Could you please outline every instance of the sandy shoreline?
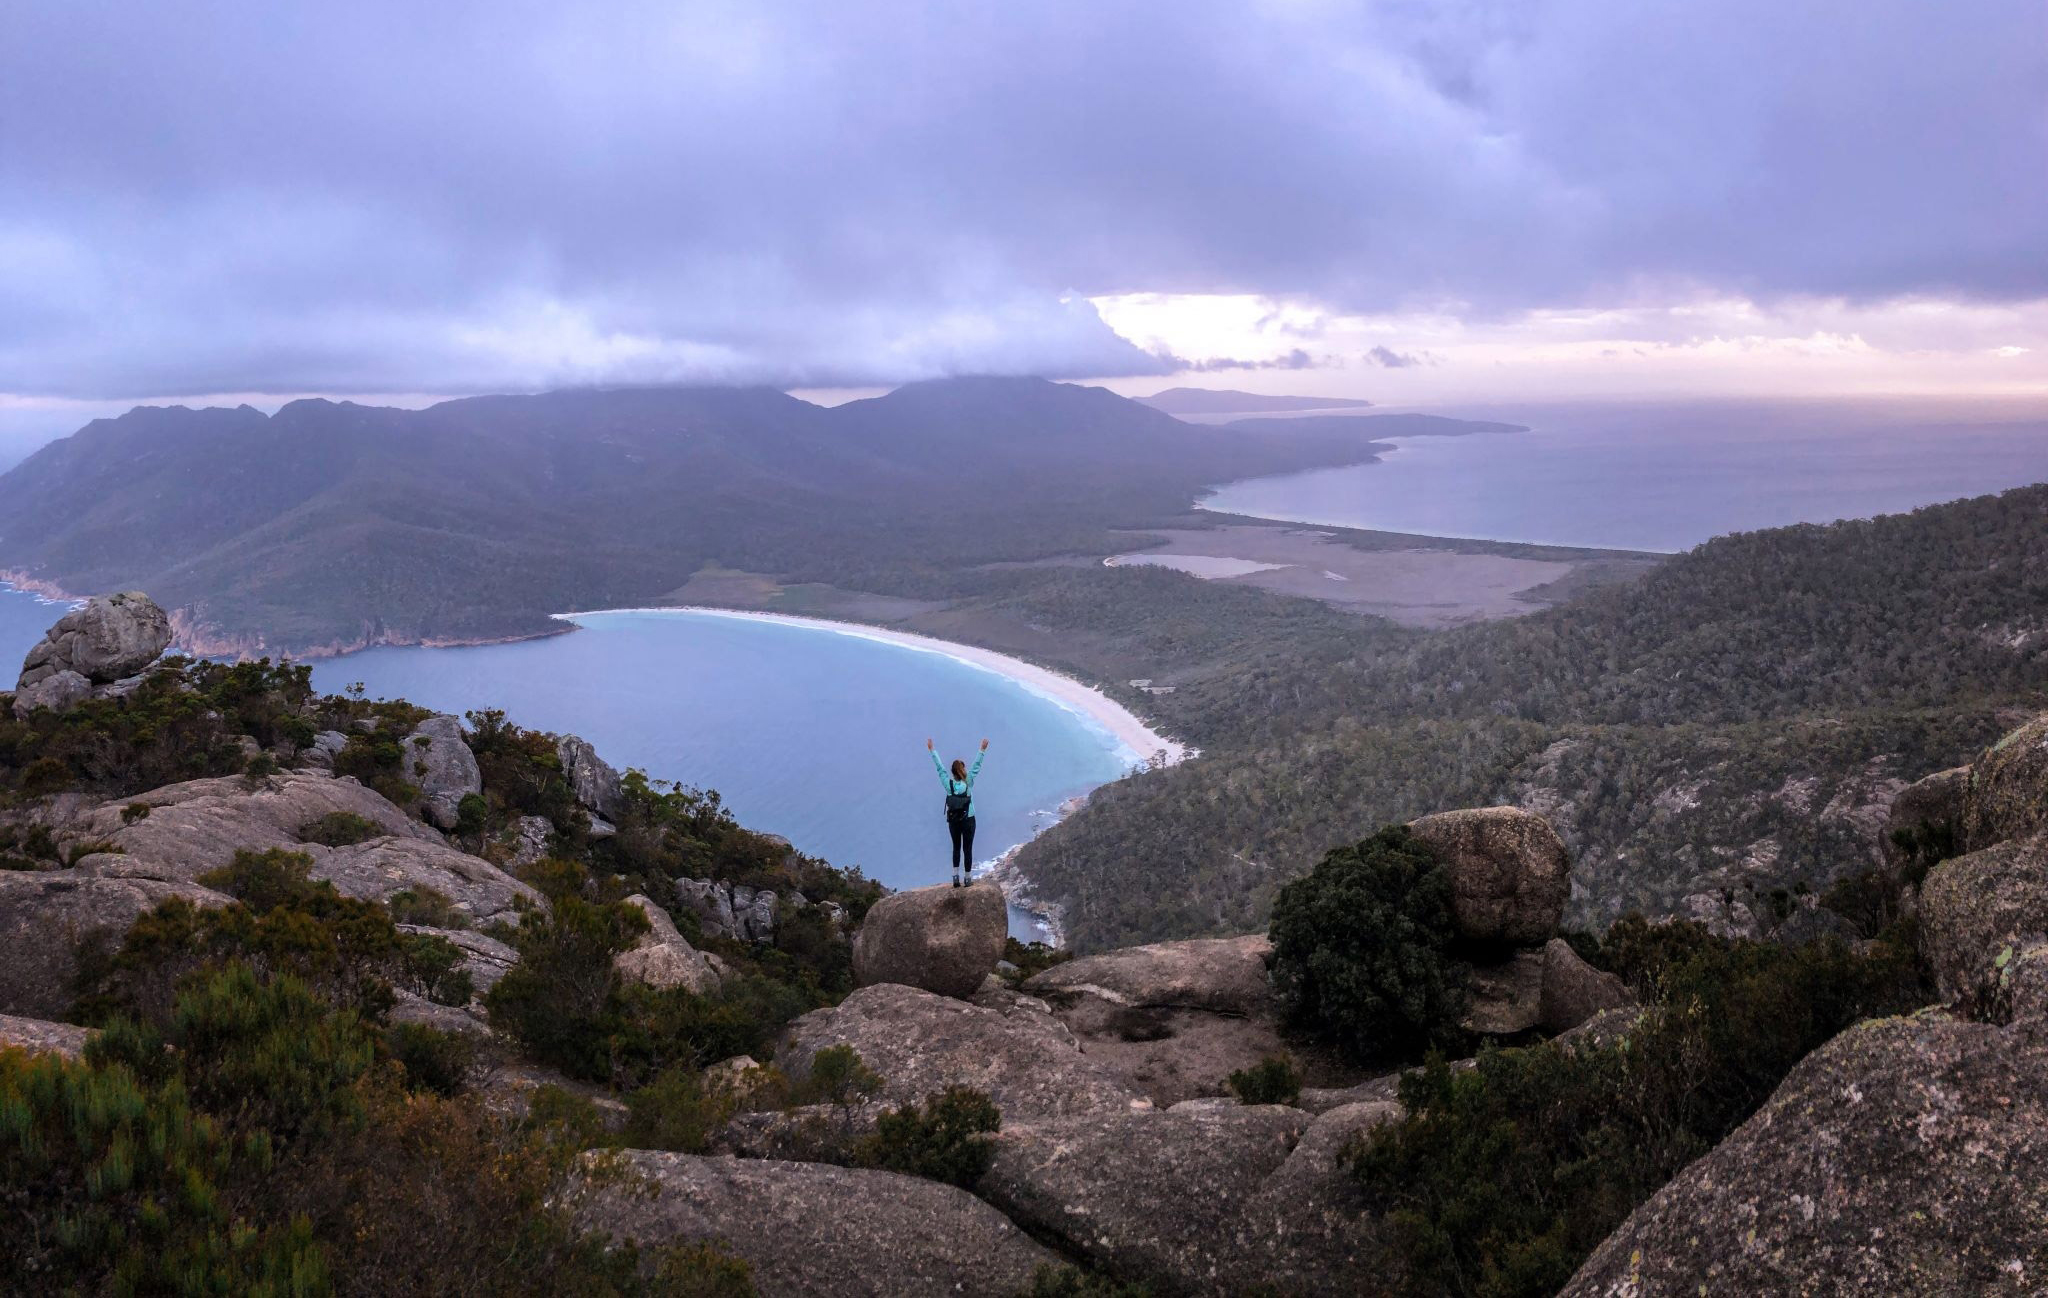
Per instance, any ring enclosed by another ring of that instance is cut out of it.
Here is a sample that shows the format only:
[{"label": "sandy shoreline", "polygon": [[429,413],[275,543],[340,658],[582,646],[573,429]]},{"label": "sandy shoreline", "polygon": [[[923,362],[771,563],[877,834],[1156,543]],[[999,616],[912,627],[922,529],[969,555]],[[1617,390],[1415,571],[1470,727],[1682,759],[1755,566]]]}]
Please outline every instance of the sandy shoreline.
[{"label": "sandy shoreline", "polygon": [[1103,692],[1076,679],[1017,658],[970,645],[858,623],[803,616],[698,606],[588,610],[551,615],[563,621],[610,613],[685,613],[769,622],[821,630],[943,656],[1004,677],[1109,732],[1132,762],[1155,766],[1171,765],[1196,754],[1189,746],[1160,733]]}]

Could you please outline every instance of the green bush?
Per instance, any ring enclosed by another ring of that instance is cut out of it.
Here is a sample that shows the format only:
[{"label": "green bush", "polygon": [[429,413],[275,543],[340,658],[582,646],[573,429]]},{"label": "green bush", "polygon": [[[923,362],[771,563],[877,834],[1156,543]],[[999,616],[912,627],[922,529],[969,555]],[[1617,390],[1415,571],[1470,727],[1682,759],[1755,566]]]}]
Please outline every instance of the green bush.
[{"label": "green bush", "polygon": [[229,865],[198,875],[196,882],[234,897],[259,915],[278,908],[303,904],[315,891],[330,886],[310,879],[312,859],[308,854],[273,847],[261,853],[238,849]]},{"label": "green bush", "polygon": [[385,1041],[407,1069],[371,1069],[370,1037],[351,1011],[331,1009],[289,976],[264,981],[244,964],[200,976],[181,996],[164,1031],[116,1019],[88,1048],[83,1062],[0,1050],[0,1203],[8,1207],[0,1291],[15,1293],[251,1294],[267,1298],[316,1298],[325,1294],[446,1293],[734,1298],[753,1292],[745,1265],[704,1246],[645,1250],[580,1233],[563,1205],[570,1178],[586,1171],[563,1123],[500,1123],[468,1095],[450,1099],[458,1051],[432,1030],[394,1030]]},{"label": "green bush", "polygon": [[400,890],[385,899],[385,904],[395,923],[450,930],[462,930],[471,927],[470,917],[454,905],[446,895],[433,888],[423,885],[416,888]]},{"label": "green bush", "polygon": [[106,954],[90,944],[80,949],[78,1016],[91,1023],[122,1013],[162,1024],[185,979],[238,961],[268,973],[290,973],[330,1003],[349,1006],[365,1016],[378,1016],[393,1003],[392,980],[402,977],[400,935],[381,906],[340,896],[328,883],[308,880],[304,855],[276,851],[238,854],[234,865],[202,877],[246,901],[220,908],[200,908],[176,897],[138,918],[116,951]]},{"label": "green bush", "polygon": [[478,1045],[474,1036],[444,1031],[422,1024],[401,1022],[391,1024],[384,1029],[383,1040],[386,1052],[403,1067],[407,1087],[446,1096],[455,1095],[466,1088],[478,1056]]},{"label": "green bush", "polygon": [[1376,1128],[1353,1152],[1353,1168],[1370,1210],[1386,1216],[1392,1290],[1403,1295],[1455,1294],[1502,1298],[1553,1294],[1633,1209],[1750,1115],[1805,1053],[1864,1016],[1907,1008],[1925,998],[1910,949],[1884,944],[1862,955],[1831,939],[1798,947],[1717,939],[1695,925],[1648,926],[1632,921],[1616,926],[1617,963],[1638,986],[1654,989],[1659,1000],[1623,1041],[1605,1047],[1484,1050],[1472,1070],[1454,1071],[1439,1057],[1402,1080],[1405,1119]]},{"label": "green bush", "polygon": [[449,1006],[466,1006],[474,996],[473,976],[461,966],[465,957],[460,949],[444,938],[428,934],[409,933],[400,935],[400,964],[406,989],[438,1004]]},{"label": "green bush", "polygon": [[493,1024],[516,1038],[539,1060],[557,1065],[574,1077],[605,1081],[612,1071],[610,1033],[620,984],[612,961],[649,928],[643,912],[625,903],[592,904],[571,893],[556,897],[550,907],[525,913],[512,940],[521,958],[492,988],[485,999]]},{"label": "green bush", "polygon": [[922,1105],[910,1104],[881,1114],[875,1132],[855,1146],[852,1160],[858,1165],[914,1175],[971,1189],[994,1161],[993,1133],[1000,1129],[1000,1113],[985,1092],[957,1085],[927,1097]]},{"label": "green bush", "polygon": [[1466,1001],[1467,968],[1451,954],[1456,937],[1450,875],[1405,827],[1388,827],[1356,845],[1332,850],[1307,876],[1284,887],[1276,899],[1270,931],[1274,947],[1273,976],[1292,1023],[1360,1059],[1401,1056],[1427,1045],[1457,1042]]},{"label": "green bush", "polygon": [[1252,1067],[1231,1073],[1227,1079],[1227,1087],[1244,1105],[1293,1105],[1299,1097],[1302,1082],[1291,1062],[1283,1057],[1268,1057]]},{"label": "green bush", "polygon": [[171,1077],[147,1082],[129,1068],[99,1058],[81,1062],[0,1049],[0,1190],[8,1204],[7,1248],[0,1248],[0,1289],[9,1292],[279,1292],[288,1276],[303,1294],[327,1291],[325,1261],[300,1222],[254,1228],[234,1217],[228,1188],[245,1165],[237,1144],[206,1115],[194,1111],[183,1086]]},{"label": "green bush", "polygon": [[866,1066],[852,1046],[842,1044],[820,1049],[813,1055],[809,1070],[803,1079],[791,1089],[789,1100],[794,1105],[827,1104],[848,1109],[864,1102],[879,1092],[883,1084],[882,1077]]},{"label": "green bush", "polygon": [[387,832],[370,819],[348,812],[338,811],[326,814],[302,826],[299,832],[300,841],[332,847],[343,847],[357,844],[382,835]]},{"label": "green bush", "polygon": [[734,1105],[730,1095],[708,1091],[696,1067],[676,1064],[660,1074],[654,1081],[627,1096],[628,1116],[623,1142],[630,1148],[667,1150],[693,1154],[705,1152],[710,1137],[732,1114]]}]

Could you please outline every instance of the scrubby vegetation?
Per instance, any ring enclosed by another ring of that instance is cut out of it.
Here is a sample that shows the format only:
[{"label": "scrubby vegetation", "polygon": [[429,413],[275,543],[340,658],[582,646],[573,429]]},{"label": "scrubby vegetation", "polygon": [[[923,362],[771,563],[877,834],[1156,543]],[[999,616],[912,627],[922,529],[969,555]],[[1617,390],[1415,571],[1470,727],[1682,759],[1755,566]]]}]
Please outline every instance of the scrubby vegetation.
[{"label": "scrubby vegetation", "polygon": [[986,1093],[955,1084],[919,1103],[906,1105],[880,1114],[874,1133],[854,1147],[852,1162],[857,1165],[924,1177],[971,1189],[994,1160],[994,1145],[991,1135],[1000,1129],[1000,1114]]},{"label": "scrubby vegetation", "polygon": [[305,1295],[422,1292],[737,1294],[751,1292],[743,1266],[702,1250],[643,1256],[577,1232],[553,1201],[573,1168],[575,1152],[536,1128],[491,1119],[470,1097],[446,1098],[443,1077],[416,1078],[381,1044],[379,1031],[356,1008],[337,1005],[289,972],[262,973],[239,959],[189,973],[167,1008],[110,1019],[81,1062],[0,1050],[0,1178],[9,1208],[0,1263],[0,1287],[12,1292],[75,1291]]},{"label": "scrubby vegetation", "polygon": [[[1571,919],[1598,928],[1631,909],[1667,914],[1686,894],[1753,883],[1764,891],[1805,881],[1815,892],[1877,863],[1867,811],[1902,781],[1959,763],[2007,730],[2014,710],[2048,706],[2048,640],[2040,635],[2048,569],[2015,559],[2048,549],[2048,487],[2034,487],[1874,520],[1779,529],[1716,539],[1628,586],[1605,588],[1529,617],[1424,636],[1359,619],[1343,635],[1309,624],[1258,641],[1256,651],[1191,662],[1189,675],[1175,671],[1172,645],[1126,674],[1174,678],[1177,692],[1141,701],[1171,729],[1203,745],[1202,759],[1099,790],[1084,808],[1027,846],[1019,864],[1043,894],[1066,903],[1070,938],[1081,950],[1260,926],[1280,886],[1303,873],[1330,845],[1442,808],[1508,802],[1544,809],[1574,848],[1579,895]],[[1187,598],[1218,608],[1204,582],[1180,576]]]},{"label": "scrubby vegetation", "polygon": [[1643,1017],[1614,1041],[1483,1051],[1472,1070],[1454,1070],[1439,1056],[1402,1080],[1405,1119],[1376,1128],[1353,1152],[1353,1170],[1371,1211],[1386,1214],[1389,1228],[1386,1270],[1397,1294],[1517,1298],[1553,1294],[1630,1211],[1754,1112],[1800,1058],[1838,1032],[1868,1016],[1903,1011],[1927,1000],[1907,930],[1895,928],[1865,952],[1831,939],[1802,946],[1721,939],[1688,922],[1654,926],[1632,917],[1614,926],[1595,955],[1649,999]]},{"label": "scrubby vegetation", "polygon": [[1253,1105],[1277,1104],[1292,1105],[1298,1100],[1301,1088],[1301,1079],[1290,1060],[1276,1056],[1263,1059],[1256,1065],[1232,1072],[1226,1080],[1228,1089],[1242,1104]]},{"label": "scrubby vegetation", "polygon": [[1457,938],[1449,873],[1405,827],[1387,827],[1358,844],[1333,850],[1305,877],[1281,889],[1272,920],[1273,979],[1294,1024],[1355,1059],[1399,1059],[1429,1044],[1454,1044],[1460,1039],[1469,970],[1452,951]]},{"label": "scrubby vegetation", "polygon": [[73,789],[112,799],[185,779],[241,774],[249,763],[238,738],[248,735],[264,746],[310,744],[319,726],[311,708],[310,668],[261,660],[230,665],[171,657],[126,697],[87,700],[60,714],[41,709],[22,720],[0,710],[0,792],[32,797]]}]

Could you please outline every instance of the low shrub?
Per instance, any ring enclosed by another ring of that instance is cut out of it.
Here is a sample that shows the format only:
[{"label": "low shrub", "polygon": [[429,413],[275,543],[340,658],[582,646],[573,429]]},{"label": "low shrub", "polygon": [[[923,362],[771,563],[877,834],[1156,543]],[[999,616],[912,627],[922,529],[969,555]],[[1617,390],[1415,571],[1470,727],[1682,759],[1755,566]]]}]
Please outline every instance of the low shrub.
[{"label": "low shrub", "polygon": [[403,1067],[407,1088],[451,1097],[466,1089],[479,1057],[478,1043],[473,1036],[440,1030],[424,1024],[400,1022],[391,1024],[383,1030],[383,1044],[389,1055]]},{"label": "low shrub", "polygon": [[470,916],[455,906],[446,895],[430,887],[422,885],[415,888],[404,889],[386,898],[385,905],[395,923],[448,930],[463,930],[471,927]]},{"label": "low shrub", "polygon": [[1460,1041],[1469,969],[1452,954],[1456,937],[1450,876],[1405,827],[1388,827],[1357,844],[1330,851],[1307,876],[1283,887],[1275,900],[1270,931],[1274,947],[1273,978],[1293,1024],[1358,1060],[1396,1056]]},{"label": "low shrub", "polygon": [[735,1106],[731,1095],[707,1090],[696,1067],[677,1065],[662,1072],[654,1081],[627,1096],[628,1116],[623,1139],[629,1148],[656,1149],[695,1154],[705,1152],[709,1138],[731,1115]]},{"label": "low shrub", "polygon": [[464,955],[460,948],[443,938],[429,934],[408,933],[400,935],[400,964],[403,985],[410,991],[438,1004],[457,1007],[469,1005],[474,993],[473,976],[462,966]]},{"label": "low shrub", "polygon": [[1862,1017],[1905,1009],[1926,998],[1910,948],[1883,943],[1863,954],[1830,939],[1797,947],[1717,939],[1696,924],[1648,925],[1634,919],[1616,925],[1602,951],[1633,984],[1652,991],[1657,1001],[1624,1040],[1605,1047],[1484,1050],[1471,1070],[1453,1070],[1439,1057],[1402,1080],[1405,1119],[1376,1128],[1352,1151],[1353,1171],[1371,1209],[1388,1219],[1387,1273],[1394,1292],[1405,1295],[1467,1294],[1498,1298],[1553,1294],[1636,1206],[1755,1111],[1801,1056]]},{"label": "low shrub", "polygon": [[1242,1104],[1251,1105],[1279,1104],[1292,1105],[1300,1096],[1301,1080],[1290,1060],[1283,1057],[1268,1057],[1250,1068],[1236,1071],[1228,1076],[1226,1085]]},{"label": "low shrub", "polygon": [[971,1189],[992,1163],[995,1151],[992,1136],[1000,1127],[1000,1113],[986,1093],[957,1084],[926,1098],[922,1105],[910,1104],[881,1114],[875,1132],[853,1147],[854,1164],[913,1175]]},{"label": "low shrub", "polygon": [[332,847],[351,846],[385,834],[385,830],[367,818],[346,811],[335,811],[322,816],[301,827],[298,834],[301,841]]}]

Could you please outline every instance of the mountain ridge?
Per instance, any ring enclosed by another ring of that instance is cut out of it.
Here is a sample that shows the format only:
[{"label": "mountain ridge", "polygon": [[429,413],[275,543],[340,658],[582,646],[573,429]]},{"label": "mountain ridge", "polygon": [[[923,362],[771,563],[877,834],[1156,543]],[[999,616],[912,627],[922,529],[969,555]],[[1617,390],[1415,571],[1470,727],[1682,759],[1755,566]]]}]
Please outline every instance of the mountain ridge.
[{"label": "mountain ridge", "polygon": [[267,416],[252,408],[138,407],[46,446],[0,479],[0,564],[45,590],[156,589],[181,616],[194,647],[329,651],[371,643],[468,642],[547,633],[549,612],[655,601],[710,564],[914,596],[979,563],[1038,559],[1108,542],[1110,532],[1178,516],[1205,485],[1260,473],[1354,462],[1370,454],[1355,429],[1312,429],[1256,438],[1181,421],[1103,390],[1033,379],[936,379],[837,408],[819,407],[772,388],[627,388],[459,398],[417,411],[302,398]]}]

